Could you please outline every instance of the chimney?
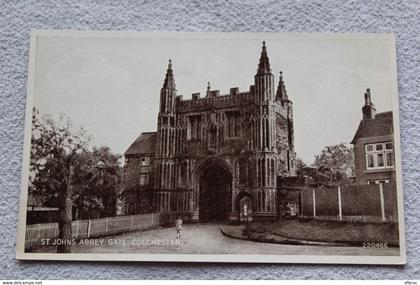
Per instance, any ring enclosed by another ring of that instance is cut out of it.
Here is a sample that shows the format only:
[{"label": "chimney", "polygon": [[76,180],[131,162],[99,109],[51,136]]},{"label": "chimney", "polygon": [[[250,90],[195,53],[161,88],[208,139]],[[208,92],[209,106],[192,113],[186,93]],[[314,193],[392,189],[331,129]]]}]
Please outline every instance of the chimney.
[{"label": "chimney", "polygon": [[371,95],[370,88],[368,88],[364,94],[365,102],[365,104],[362,109],[363,117],[363,119],[373,119],[375,118],[376,110],[374,105],[371,99]]}]

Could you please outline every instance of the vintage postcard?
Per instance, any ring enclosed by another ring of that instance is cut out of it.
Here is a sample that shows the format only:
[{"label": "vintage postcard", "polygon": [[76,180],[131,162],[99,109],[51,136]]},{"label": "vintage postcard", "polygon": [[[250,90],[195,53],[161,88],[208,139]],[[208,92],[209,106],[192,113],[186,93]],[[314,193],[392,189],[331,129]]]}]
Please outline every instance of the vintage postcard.
[{"label": "vintage postcard", "polygon": [[404,264],[406,259],[405,247],[395,42],[394,36],[389,34],[287,34],[265,33],[170,33],[55,31],[33,31],[31,40],[17,253],[17,259],[207,262],[321,263]]}]

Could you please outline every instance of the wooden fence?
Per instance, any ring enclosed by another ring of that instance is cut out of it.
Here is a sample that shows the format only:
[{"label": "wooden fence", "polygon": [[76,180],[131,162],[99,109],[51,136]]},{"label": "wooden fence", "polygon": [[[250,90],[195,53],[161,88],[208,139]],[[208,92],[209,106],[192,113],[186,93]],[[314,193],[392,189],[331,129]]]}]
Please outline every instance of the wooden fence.
[{"label": "wooden fence", "polygon": [[305,188],[301,193],[301,216],[309,218],[314,218],[328,220],[339,220],[369,222],[398,222],[397,197],[397,191],[395,182],[389,182],[391,183],[367,185],[354,185],[318,188]]},{"label": "wooden fence", "polygon": [[[152,214],[147,214],[127,216],[121,216],[88,220],[77,220],[72,222],[72,238],[77,239],[96,237],[117,234],[125,232],[149,229],[160,225],[160,213],[150,213]],[[58,223],[48,223],[46,224],[39,224],[27,225],[25,237],[25,249],[37,247],[41,244],[41,239],[53,239],[58,237]]]}]

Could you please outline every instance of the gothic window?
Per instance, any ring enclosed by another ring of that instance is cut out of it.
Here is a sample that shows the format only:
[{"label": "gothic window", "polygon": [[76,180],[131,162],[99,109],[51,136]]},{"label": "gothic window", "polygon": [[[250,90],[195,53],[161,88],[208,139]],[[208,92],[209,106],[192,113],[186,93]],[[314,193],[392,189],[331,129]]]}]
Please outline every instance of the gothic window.
[{"label": "gothic window", "polygon": [[239,112],[226,112],[226,119],[225,123],[226,125],[227,137],[238,137],[240,136],[241,124],[241,117]]},{"label": "gothic window", "polygon": [[191,116],[187,119],[189,119],[188,123],[188,140],[199,141],[201,140],[201,116]]}]

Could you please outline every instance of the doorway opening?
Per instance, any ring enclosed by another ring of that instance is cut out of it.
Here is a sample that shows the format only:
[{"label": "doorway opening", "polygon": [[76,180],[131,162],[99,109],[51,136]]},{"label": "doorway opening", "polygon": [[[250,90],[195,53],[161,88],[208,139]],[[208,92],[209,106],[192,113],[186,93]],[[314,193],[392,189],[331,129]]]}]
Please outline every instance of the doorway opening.
[{"label": "doorway opening", "polygon": [[231,193],[232,177],[229,171],[224,167],[217,164],[211,164],[201,171],[199,178],[199,220],[205,222],[219,222],[227,219],[229,215],[231,204]]}]

